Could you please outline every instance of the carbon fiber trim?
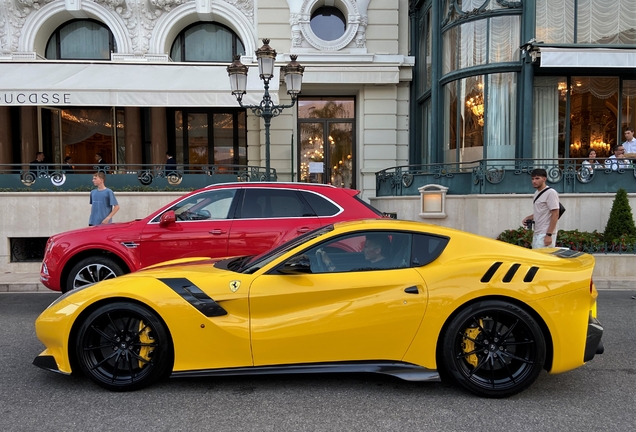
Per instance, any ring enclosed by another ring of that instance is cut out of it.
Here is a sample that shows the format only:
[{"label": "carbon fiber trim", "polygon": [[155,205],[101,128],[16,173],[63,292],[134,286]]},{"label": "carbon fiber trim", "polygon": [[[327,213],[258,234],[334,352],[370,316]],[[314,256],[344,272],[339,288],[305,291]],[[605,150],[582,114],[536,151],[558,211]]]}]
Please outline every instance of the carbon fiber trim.
[{"label": "carbon fiber trim", "polygon": [[439,373],[435,370],[427,369],[420,366],[408,363],[387,361],[373,361],[371,362],[348,362],[301,364],[279,365],[248,367],[179,371],[172,373],[171,377],[177,378],[192,377],[227,376],[254,375],[266,375],[279,374],[283,375],[294,374],[325,373],[378,373],[393,376],[408,381],[428,381],[433,382],[440,381]]},{"label": "carbon fiber trim", "polygon": [[186,278],[164,278],[159,280],[172,289],[195,308],[201,312],[204,316],[209,317],[223,316],[229,313],[199,288]]}]

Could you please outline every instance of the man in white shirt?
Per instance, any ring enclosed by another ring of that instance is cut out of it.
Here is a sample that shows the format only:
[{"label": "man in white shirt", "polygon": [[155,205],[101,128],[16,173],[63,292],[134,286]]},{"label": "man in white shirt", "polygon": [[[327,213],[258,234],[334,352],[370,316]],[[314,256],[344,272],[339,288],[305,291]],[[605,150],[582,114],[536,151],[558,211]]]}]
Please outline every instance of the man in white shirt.
[{"label": "man in white shirt", "polygon": [[535,225],[532,244],[533,249],[549,247],[555,247],[556,243],[556,227],[559,216],[559,197],[557,192],[546,184],[547,177],[547,173],[545,169],[534,169],[531,173],[532,181],[532,185],[536,190],[533,196],[533,213],[523,219],[522,224],[527,225],[527,220],[533,220]]},{"label": "man in white shirt", "polygon": [[630,161],[624,158],[625,150],[622,144],[620,144],[615,147],[614,151],[614,155],[610,156],[609,158],[605,160],[605,168],[610,170],[610,167],[613,171],[617,171],[619,169],[624,169],[630,167]]},{"label": "man in white shirt", "polygon": [[624,146],[625,153],[636,153],[636,138],[634,138],[634,129],[631,127],[627,127],[624,132],[624,136],[626,141],[623,144],[623,148]]}]

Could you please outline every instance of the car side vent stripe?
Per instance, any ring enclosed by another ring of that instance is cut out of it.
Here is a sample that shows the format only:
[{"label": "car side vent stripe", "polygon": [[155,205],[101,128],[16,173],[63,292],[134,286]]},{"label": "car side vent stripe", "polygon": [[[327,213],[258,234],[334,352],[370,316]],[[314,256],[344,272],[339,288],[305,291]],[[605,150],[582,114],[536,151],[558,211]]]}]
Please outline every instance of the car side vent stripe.
[{"label": "car side vent stripe", "polygon": [[533,265],[528,271],[523,280],[525,282],[532,282],[535,276],[539,269],[538,267],[534,266]]},{"label": "car side vent stripe", "polygon": [[502,264],[502,262],[495,262],[487,271],[482,277],[480,281],[483,283],[487,283],[491,280],[493,276]]},{"label": "car side vent stripe", "polygon": [[178,294],[185,300],[207,317],[223,316],[229,313],[199,288],[186,278],[163,278],[159,280],[175,291]]},{"label": "car side vent stripe", "polygon": [[514,263],[510,268],[506,274],[503,279],[503,282],[510,282],[513,278],[521,264],[517,263]]}]

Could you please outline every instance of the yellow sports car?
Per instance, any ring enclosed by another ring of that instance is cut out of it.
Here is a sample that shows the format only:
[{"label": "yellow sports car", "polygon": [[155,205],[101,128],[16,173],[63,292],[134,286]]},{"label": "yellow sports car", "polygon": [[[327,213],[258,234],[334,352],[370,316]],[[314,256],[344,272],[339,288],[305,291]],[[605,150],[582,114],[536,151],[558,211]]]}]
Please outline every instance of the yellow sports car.
[{"label": "yellow sports car", "polygon": [[118,391],[139,389],[165,376],[181,377],[332,372],[375,372],[415,381],[434,381],[445,377],[483,397],[506,397],[526,389],[544,369],[553,374],[575,369],[603,351],[601,340],[603,330],[596,318],[597,292],[592,281],[593,256],[563,249],[530,250],[468,233],[421,223],[383,219],[340,223],[315,230],[261,255],[222,259],[192,258],[173,261],[65,293],[46,309],[36,321],[36,333],[47,349],[33,361],[38,367],[65,374],[81,371],[102,387]]}]

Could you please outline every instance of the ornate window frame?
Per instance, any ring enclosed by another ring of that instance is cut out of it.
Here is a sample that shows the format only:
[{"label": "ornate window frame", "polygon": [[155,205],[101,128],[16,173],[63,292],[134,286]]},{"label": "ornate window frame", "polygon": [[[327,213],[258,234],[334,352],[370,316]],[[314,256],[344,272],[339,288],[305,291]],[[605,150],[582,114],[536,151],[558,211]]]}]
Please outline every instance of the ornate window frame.
[{"label": "ornate window frame", "polygon": [[[303,40],[312,47],[321,51],[337,51],[346,47],[355,40],[355,48],[365,48],[366,44],[366,39],[365,35],[368,22],[368,18],[365,11],[361,14],[358,4],[355,0],[336,0],[329,2],[322,0],[304,0],[300,8],[299,13],[292,13],[290,16],[290,23],[292,27],[292,48],[298,48],[303,47]],[[312,12],[323,6],[330,6],[338,8],[347,17],[344,34],[340,38],[330,41],[323,40],[316,36],[311,27],[310,23]]]}]

